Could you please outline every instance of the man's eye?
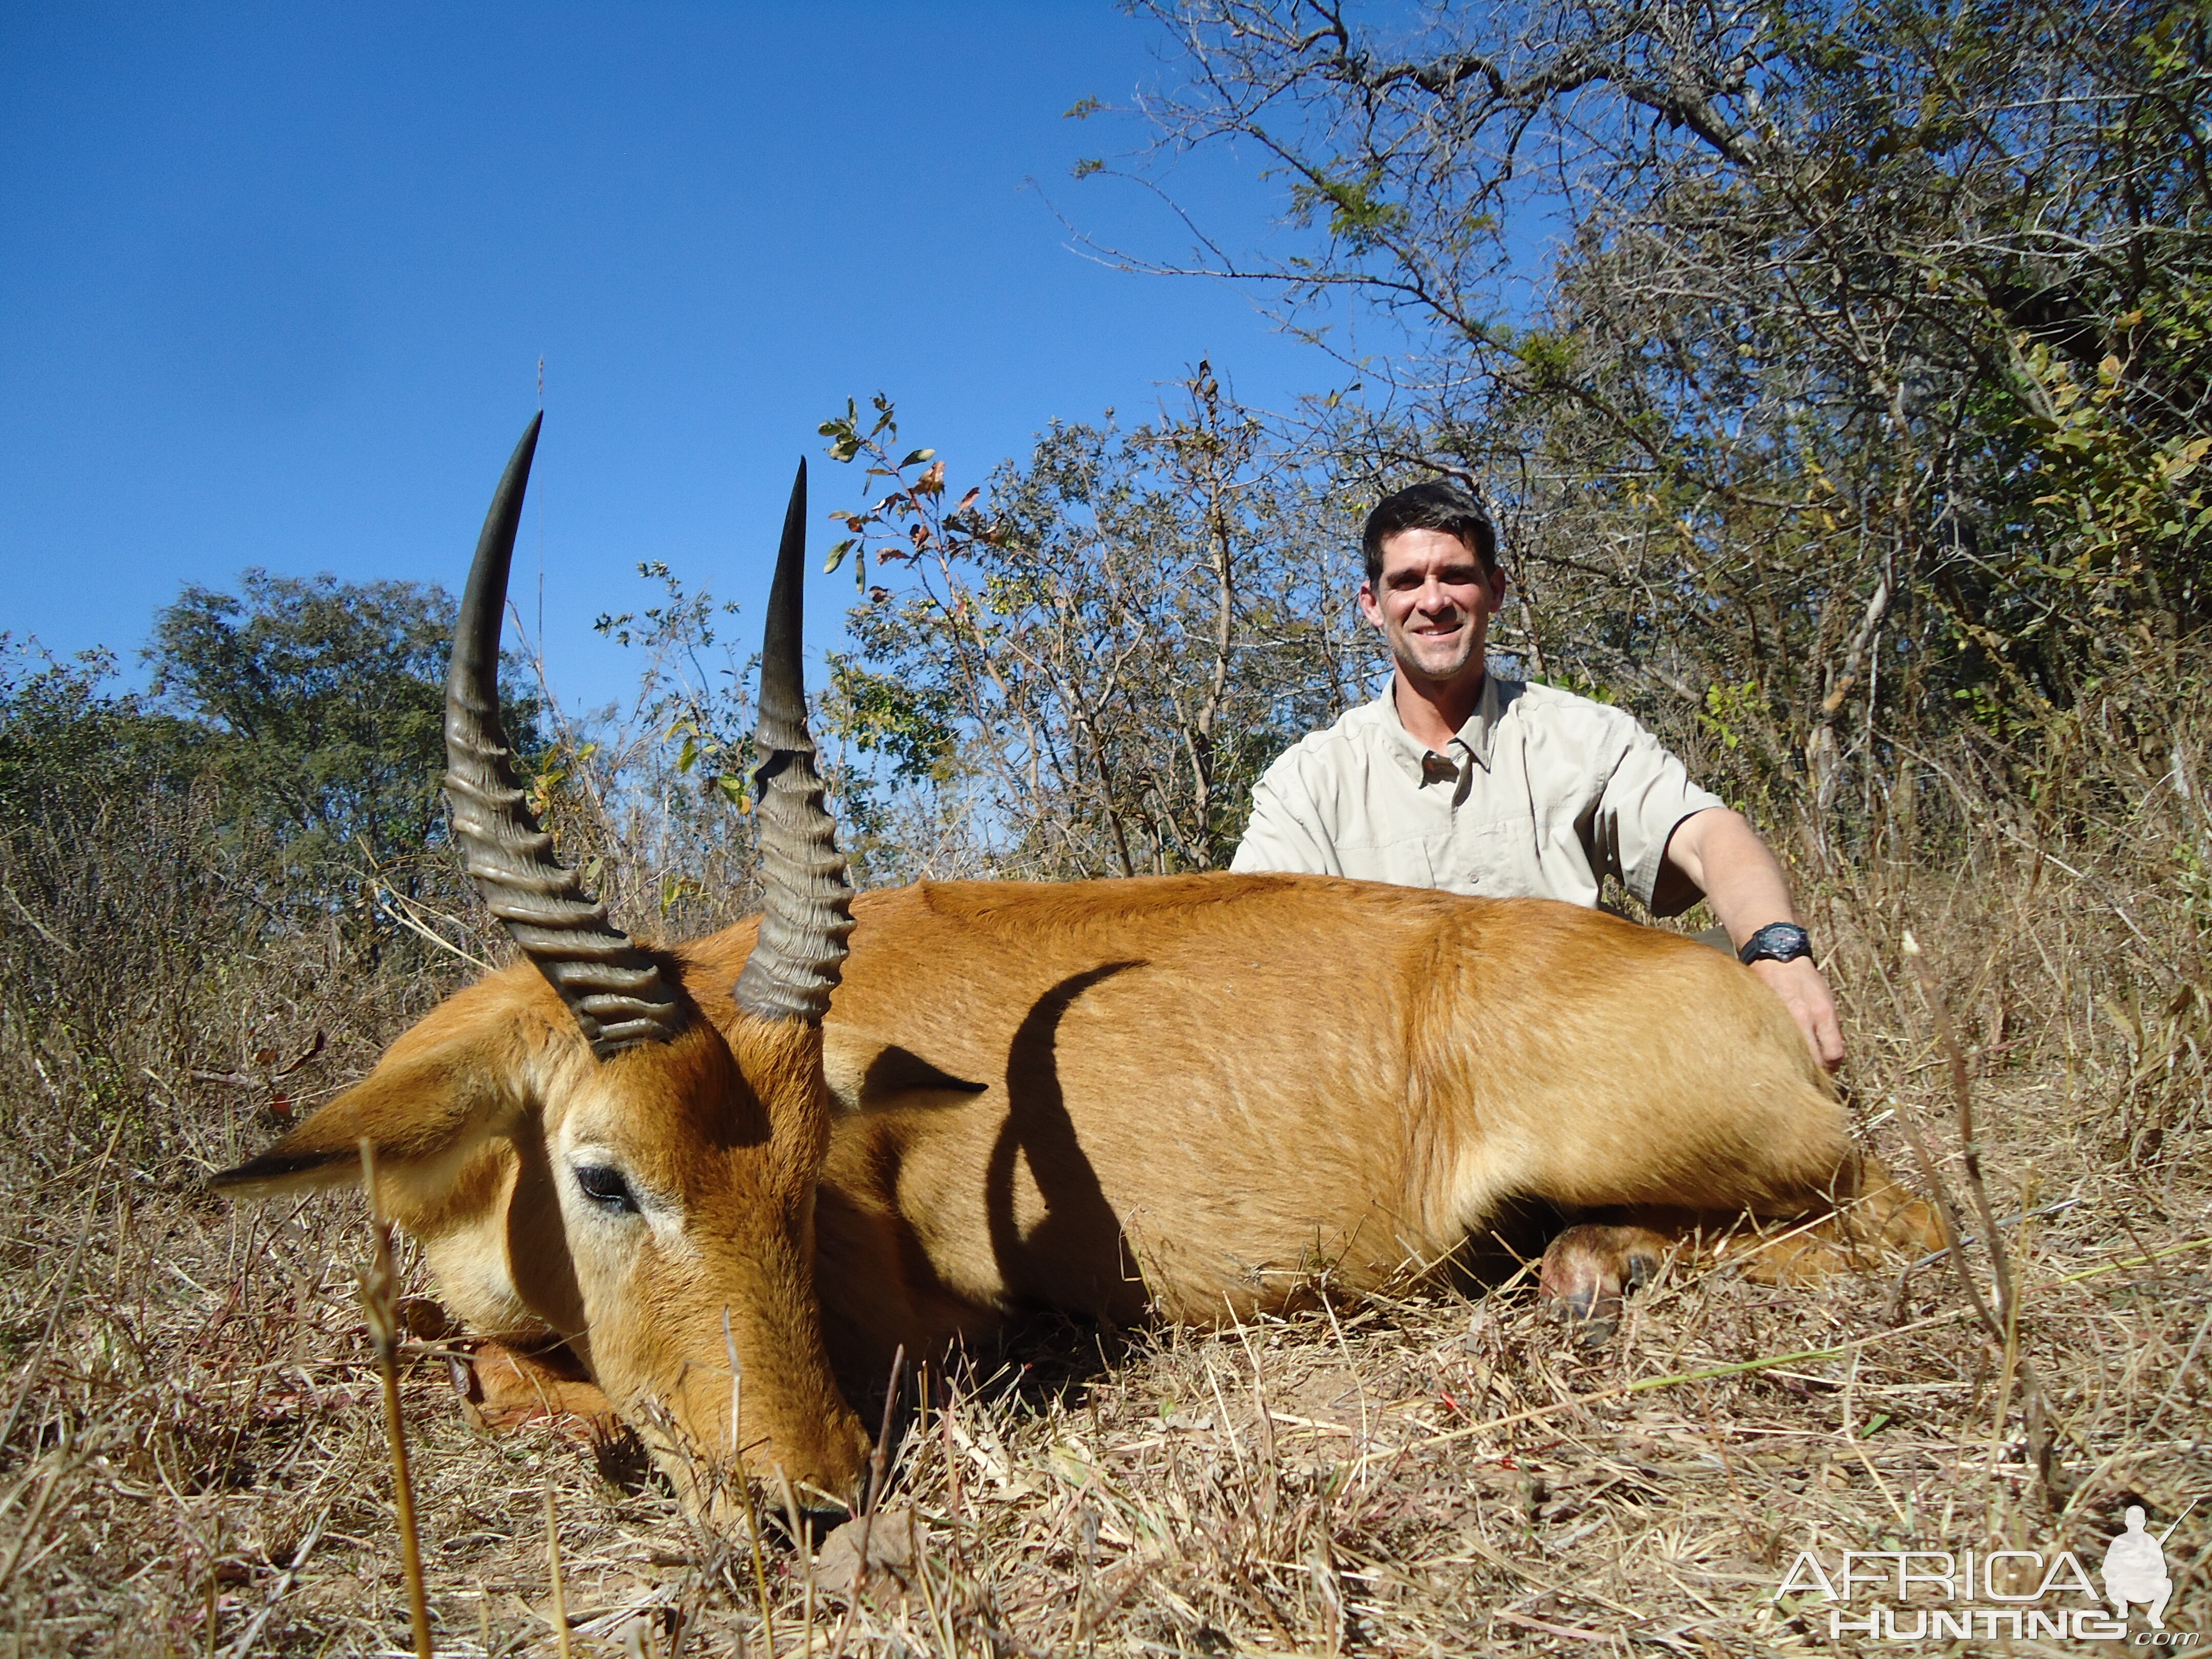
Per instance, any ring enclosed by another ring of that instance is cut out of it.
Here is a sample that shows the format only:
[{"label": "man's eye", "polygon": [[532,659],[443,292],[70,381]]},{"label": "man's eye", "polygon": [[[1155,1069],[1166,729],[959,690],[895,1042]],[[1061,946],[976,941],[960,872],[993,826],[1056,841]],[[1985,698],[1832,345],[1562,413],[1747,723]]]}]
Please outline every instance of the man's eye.
[{"label": "man's eye", "polygon": [[611,1213],[637,1213],[639,1207],[635,1197],[625,1178],[618,1170],[605,1166],[578,1167],[574,1172],[579,1186],[585,1196],[594,1204]]}]

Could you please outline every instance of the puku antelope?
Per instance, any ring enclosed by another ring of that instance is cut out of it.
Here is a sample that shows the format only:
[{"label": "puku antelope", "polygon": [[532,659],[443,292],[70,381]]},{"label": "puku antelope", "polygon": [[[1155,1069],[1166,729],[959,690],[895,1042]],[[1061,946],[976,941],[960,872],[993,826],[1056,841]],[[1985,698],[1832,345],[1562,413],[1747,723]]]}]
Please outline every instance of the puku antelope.
[{"label": "puku antelope", "polygon": [[[532,421],[494,497],[461,606],[447,690],[446,789],[470,872],[526,959],[455,994],[396,1041],[368,1078],[217,1184],[247,1194],[359,1180],[361,1141],[376,1146],[380,1205],[422,1243],[449,1309],[483,1335],[571,1347],[611,1403],[656,1445],[850,1501],[871,1445],[845,1391],[878,1388],[896,1344],[915,1356],[1000,1328],[1024,1310],[1204,1322],[1285,1305],[1321,1268],[1354,1291],[1447,1256],[1516,1199],[1585,1212],[1625,1206],[1780,1217],[1822,1212],[1864,1185],[1836,1097],[1778,999],[1729,957],[1684,939],[1547,900],[1485,900],[1317,877],[1206,875],[1061,884],[935,883],[853,896],[806,732],[799,655],[805,473],[794,484],[766,622],[756,799],[767,901],[759,921],[663,950],[617,930],[531,818],[499,721],[496,665],[507,569],[538,426]],[[1601,1316],[1666,1241],[1638,1229],[1579,1225],[1547,1251],[1544,1288],[1580,1314]]]}]

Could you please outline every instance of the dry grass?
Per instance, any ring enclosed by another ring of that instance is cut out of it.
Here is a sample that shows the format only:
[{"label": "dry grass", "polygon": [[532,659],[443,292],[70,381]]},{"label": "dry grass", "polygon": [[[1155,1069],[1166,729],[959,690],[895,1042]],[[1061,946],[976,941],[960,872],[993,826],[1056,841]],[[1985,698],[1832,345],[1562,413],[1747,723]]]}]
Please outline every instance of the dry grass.
[{"label": "dry grass", "polygon": [[[2072,1547],[2094,1566],[2124,1499],[2148,1506],[2179,1586],[2168,1625],[2204,1628],[2212,1544],[2212,1201],[2200,896],[2142,850],[2189,843],[2192,825],[2133,820],[2094,836],[2031,847],[2017,823],[1966,823],[1943,870],[1875,862],[1824,878],[1818,919],[1847,1006],[1861,1115],[1893,1167],[1909,1169],[1894,1114],[1919,1115],[1960,1179],[1946,1062],[1897,941],[1911,927],[1967,1048],[1988,1186],[2021,1290],[2017,1337],[2056,1423],[2053,1481],[2027,1455],[2017,1366],[1975,1322],[1946,1261],[1787,1289],[1675,1267],[1601,1352],[1573,1347],[1516,1284],[1485,1297],[1429,1287],[1221,1331],[1060,1332],[998,1359],[940,1364],[903,1432],[871,1553],[885,1559],[856,1594],[849,1534],[814,1559],[770,1536],[762,1552],[692,1528],[635,1452],[540,1427],[493,1438],[469,1428],[424,1309],[401,1374],[438,1651],[553,1652],[546,1493],[557,1510],[565,1602],[576,1653],[1510,1652],[1657,1648],[1689,1655],[1764,1654],[1828,1640],[1823,1612],[1771,1593],[1800,1549]],[[209,910],[179,909],[158,949],[107,962],[90,896],[0,871],[52,936],[60,978],[41,980],[12,915],[1,1168],[19,1200],[1,1228],[0,1610],[19,1652],[368,1654],[411,1650],[376,1370],[354,1285],[369,1237],[357,1196],[241,1211],[204,1194],[198,1181],[363,1072],[382,1042],[453,983],[455,963],[366,960],[331,930],[240,943]]]}]

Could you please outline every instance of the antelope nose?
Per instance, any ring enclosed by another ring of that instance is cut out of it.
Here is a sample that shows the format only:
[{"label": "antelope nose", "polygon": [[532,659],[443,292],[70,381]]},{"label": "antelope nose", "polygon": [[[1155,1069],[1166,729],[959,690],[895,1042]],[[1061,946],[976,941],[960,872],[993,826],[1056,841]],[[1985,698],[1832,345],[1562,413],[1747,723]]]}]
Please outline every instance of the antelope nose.
[{"label": "antelope nose", "polygon": [[841,1504],[811,1508],[801,1512],[800,1522],[811,1541],[817,1544],[831,1532],[851,1518],[853,1510]]},{"label": "antelope nose", "polygon": [[772,1519],[776,1529],[787,1535],[792,1542],[811,1552],[819,1548],[832,1532],[852,1518],[853,1510],[842,1504],[826,1503],[799,1509],[796,1513],[797,1534],[792,1533],[794,1518],[791,1511],[780,1507],[772,1512]]}]

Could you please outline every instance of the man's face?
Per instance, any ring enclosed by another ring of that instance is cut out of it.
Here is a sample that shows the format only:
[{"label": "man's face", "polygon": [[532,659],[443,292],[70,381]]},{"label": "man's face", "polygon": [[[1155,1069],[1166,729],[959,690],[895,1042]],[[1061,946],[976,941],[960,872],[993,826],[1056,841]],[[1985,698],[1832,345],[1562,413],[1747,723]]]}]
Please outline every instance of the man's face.
[{"label": "man's face", "polygon": [[1454,536],[1435,529],[1411,529],[1395,533],[1382,543],[1382,568],[1376,584],[1362,583],[1358,599],[1363,615],[1382,630],[1400,670],[1417,681],[1439,687],[1479,682],[1483,672],[1487,623],[1503,603],[1506,585],[1503,571],[1486,575],[1478,554]]}]

